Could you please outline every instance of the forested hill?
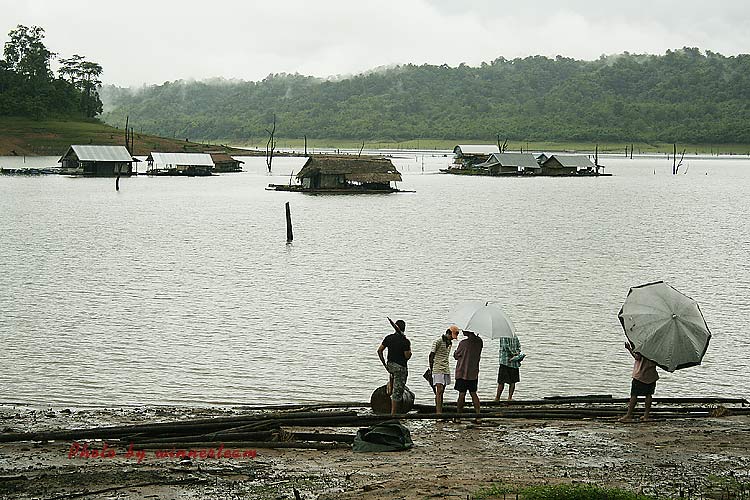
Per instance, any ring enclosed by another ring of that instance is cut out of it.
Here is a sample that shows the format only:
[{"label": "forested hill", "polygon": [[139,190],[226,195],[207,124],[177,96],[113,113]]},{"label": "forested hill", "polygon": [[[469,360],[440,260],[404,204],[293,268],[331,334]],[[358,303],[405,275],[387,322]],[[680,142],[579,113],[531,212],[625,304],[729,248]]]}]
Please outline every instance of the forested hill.
[{"label": "forested hill", "polygon": [[101,91],[105,106],[104,121],[121,126],[127,114],[139,129],[160,135],[206,139],[256,140],[264,136],[276,115],[277,136],[395,141],[420,138],[494,140],[496,135],[513,140],[676,142],[700,144],[750,143],[750,55],[726,56],[693,48],[685,48],[657,56],[624,54],[587,61],[558,57],[554,59],[539,56],[509,60],[500,58],[479,67],[461,66],[406,65],[345,78],[324,80],[300,75],[274,74],[259,82],[225,81],[193,82],[178,81],[136,90],[106,87]]}]

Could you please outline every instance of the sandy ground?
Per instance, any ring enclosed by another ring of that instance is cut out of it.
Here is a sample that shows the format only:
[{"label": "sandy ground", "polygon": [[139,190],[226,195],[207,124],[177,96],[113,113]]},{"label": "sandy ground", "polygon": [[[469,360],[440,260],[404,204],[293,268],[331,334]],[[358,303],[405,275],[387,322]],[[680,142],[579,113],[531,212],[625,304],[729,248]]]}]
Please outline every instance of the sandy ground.
[{"label": "sandy ground", "polygon": [[[115,457],[93,458],[69,458],[71,442],[0,444],[0,498],[107,498],[242,498],[279,499],[294,498],[294,487],[303,499],[410,499],[455,498],[466,499],[500,481],[513,487],[532,484],[588,482],[666,496],[693,498],[716,489],[717,478],[735,478],[750,482],[750,415],[709,418],[690,418],[621,425],[613,419],[569,420],[483,419],[482,424],[429,421],[407,421],[415,446],[409,451],[386,453],[354,453],[347,449],[325,451],[288,449],[284,450],[258,449],[255,458],[192,459],[158,458],[150,450],[142,461],[126,456],[127,443],[107,442],[108,451],[114,450]],[[21,407],[0,406],[0,428],[4,431],[36,431],[171,420],[229,414],[231,410],[163,408],[108,410],[33,410]],[[103,449],[102,441],[92,443],[92,449]]]}]

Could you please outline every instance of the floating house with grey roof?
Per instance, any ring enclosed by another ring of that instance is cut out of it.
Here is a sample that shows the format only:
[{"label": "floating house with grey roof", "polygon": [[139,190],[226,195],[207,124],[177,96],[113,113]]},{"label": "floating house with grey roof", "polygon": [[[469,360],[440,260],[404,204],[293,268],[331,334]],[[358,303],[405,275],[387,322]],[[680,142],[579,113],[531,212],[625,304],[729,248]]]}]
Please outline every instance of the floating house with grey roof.
[{"label": "floating house with grey roof", "polygon": [[453,168],[471,168],[478,164],[486,162],[493,153],[500,153],[500,148],[496,145],[479,145],[471,144],[469,145],[459,145],[455,146],[453,151],[454,155],[454,161]]},{"label": "floating house with grey roof", "polygon": [[593,173],[595,169],[593,162],[587,156],[579,155],[554,154],[541,163],[541,175],[574,175],[578,173]]},{"label": "floating house with grey roof", "polygon": [[81,174],[85,176],[101,177],[128,176],[132,175],[132,167],[134,159],[125,146],[96,145],[71,145],[64,155],[58,161],[62,166],[62,171],[75,174]]},{"label": "floating house with grey roof", "polygon": [[533,154],[529,153],[493,153],[486,162],[475,165],[474,168],[481,169],[486,169],[490,175],[507,175],[530,174],[535,174],[540,172],[541,168]]},{"label": "floating house with grey roof", "polygon": [[147,163],[147,174],[152,175],[175,175],[198,176],[206,176],[210,175],[215,166],[210,153],[173,153],[151,152],[146,159]]}]

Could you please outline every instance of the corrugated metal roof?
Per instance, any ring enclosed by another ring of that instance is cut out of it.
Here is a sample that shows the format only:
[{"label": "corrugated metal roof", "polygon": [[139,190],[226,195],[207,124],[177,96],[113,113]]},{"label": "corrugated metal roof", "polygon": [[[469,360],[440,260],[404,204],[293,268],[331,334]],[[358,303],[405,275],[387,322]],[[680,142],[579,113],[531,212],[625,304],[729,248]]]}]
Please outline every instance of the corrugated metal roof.
[{"label": "corrugated metal roof", "polygon": [[460,154],[467,155],[465,154],[482,155],[489,155],[493,153],[500,153],[498,145],[457,145],[454,149],[454,154]]},{"label": "corrugated metal roof", "polygon": [[529,153],[493,153],[490,158],[485,164],[492,165],[499,164],[503,166],[514,166],[526,168],[541,168],[533,154]]},{"label": "corrugated metal roof", "polygon": [[79,161],[124,162],[132,162],[133,158],[124,146],[90,145],[72,145],[61,159],[70,156],[71,149]]},{"label": "corrugated metal roof", "polygon": [[589,156],[577,155],[573,155],[555,154],[549,157],[552,158],[556,158],[560,164],[565,167],[588,168],[594,167],[594,165],[588,157]]},{"label": "corrugated metal roof", "polygon": [[188,166],[201,166],[214,167],[214,163],[209,153],[170,153],[152,152],[147,159],[159,165]]}]

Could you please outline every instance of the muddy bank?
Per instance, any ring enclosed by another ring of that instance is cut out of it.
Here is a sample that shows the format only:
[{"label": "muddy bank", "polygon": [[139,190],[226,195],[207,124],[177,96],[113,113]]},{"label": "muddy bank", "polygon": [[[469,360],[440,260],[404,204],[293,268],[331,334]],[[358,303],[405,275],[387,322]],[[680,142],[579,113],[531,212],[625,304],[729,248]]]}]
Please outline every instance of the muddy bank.
[{"label": "muddy bank", "polygon": [[[482,420],[479,425],[467,420],[458,423],[428,420],[406,421],[415,447],[405,452],[360,454],[347,449],[317,450],[281,449],[256,449],[253,457],[240,445],[226,446],[218,458],[216,447],[206,446],[194,451],[206,453],[186,458],[172,448],[159,455],[152,449],[128,455],[128,442],[90,440],[85,454],[71,442],[21,442],[0,444],[0,498],[115,498],[138,497],[169,498],[295,498],[294,489],[305,499],[366,498],[464,498],[497,482],[515,485],[566,482],[587,482],[676,497],[716,489],[717,478],[748,478],[750,471],[750,415],[696,418],[673,418],[646,423],[619,424],[614,416],[571,420],[506,418]],[[32,432],[137,423],[166,422],[243,414],[245,410],[221,408],[136,408],[85,410],[66,409],[40,410],[3,405],[0,409],[0,428],[4,432]],[[318,431],[355,434],[356,428],[337,427]]]}]

